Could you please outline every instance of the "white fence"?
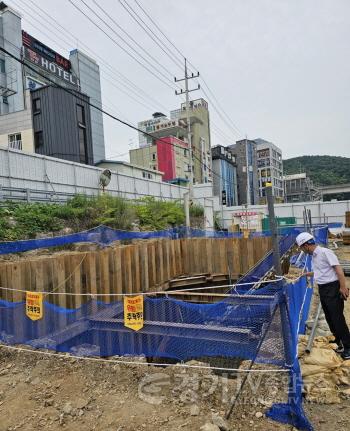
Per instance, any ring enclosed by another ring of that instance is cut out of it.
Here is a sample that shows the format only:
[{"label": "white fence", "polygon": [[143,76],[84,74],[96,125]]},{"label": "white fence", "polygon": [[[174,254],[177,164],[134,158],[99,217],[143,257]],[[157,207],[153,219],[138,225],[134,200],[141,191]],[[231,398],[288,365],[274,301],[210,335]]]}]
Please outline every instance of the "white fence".
[{"label": "white fence", "polygon": [[[350,201],[338,201],[324,202],[320,201],[312,202],[275,204],[275,215],[278,217],[296,217],[296,224],[304,224],[303,215],[304,208],[311,210],[312,220],[313,224],[320,223],[329,223],[336,222],[345,223],[345,212],[350,210]],[[246,210],[245,206],[238,206],[236,207],[224,207],[223,214],[224,223],[225,227],[229,227],[232,223],[234,213],[241,212]],[[267,206],[263,205],[256,205],[254,206],[249,206],[248,211],[251,211],[261,213],[267,216],[268,214]]]},{"label": "white fence", "polygon": [[[103,169],[45,156],[0,148],[0,200],[10,199],[44,201],[63,201],[76,194],[96,195],[100,193],[99,178]],[[165,200],[182,199],[184,194],[188,189],[180,186],[134,177],[124,174],[113,172],[111,181],[106,190],[112,195],[133,199],[150,196]]]},{"label": "white fence", "polygon": [[[96,195],[100,193],[99,178],[103,169],[30,153],[0,148],[0,201],[8,199],[42,201],[64,201],[76,194]],[[111,181],[106,190],[113,195],[133,199],[150,196],[165,200],[182,199],[188,188],[162,182],[129,176],[130,175],[114,172]],[[311,210],[313,223],[334,222],[345,223],[345,212],[350,210],[350,201],[334,201],[330,202],[315,202],[276,204],[274,209],[277,217],[295,217],[298,224],[302,224],[304,207]],[[201,184],[193,186],[194,200],[205,208],[210,207],[210,212],[217,211],[219,218],[224,219],[224,225],[227,229],[232,223],[233,214],[246,209],[242,206],[230,207],[222,207],[219,203],[218,197],[212,196],[212,184]],[[255,211],[267,215],[267,206],[261,205],[249,206],[249,211]]]}]

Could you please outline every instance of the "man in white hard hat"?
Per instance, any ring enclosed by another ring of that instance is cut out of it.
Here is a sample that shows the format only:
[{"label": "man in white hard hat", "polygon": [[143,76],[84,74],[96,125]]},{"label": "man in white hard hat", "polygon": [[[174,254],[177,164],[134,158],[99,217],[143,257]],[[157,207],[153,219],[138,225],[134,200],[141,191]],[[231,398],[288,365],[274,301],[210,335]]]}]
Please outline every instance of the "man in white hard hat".
[{"label": "man in white hard hat", "polygon": [[308,276],[313,276],[319,288],[319,293],[322,306],[326,320],[338,346],[336,352],[341,353],[342,359],[350,359],[350,333],[344,315],[344,302],[349,296],[349,290],[346,286],[345,276],[342,268],[335,253],[327,248],[316,245],[314,237],[309,232],[303,232],[297,236],[296,243],[303,252],[312,255],[312,260],[313,272],[302,274]]}]

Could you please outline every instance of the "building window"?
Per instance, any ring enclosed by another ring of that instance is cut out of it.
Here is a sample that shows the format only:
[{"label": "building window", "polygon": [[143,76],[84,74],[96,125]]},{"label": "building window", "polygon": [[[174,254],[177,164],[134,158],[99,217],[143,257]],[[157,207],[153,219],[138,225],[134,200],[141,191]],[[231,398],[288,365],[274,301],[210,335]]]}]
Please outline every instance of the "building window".
[{"label": "building window", "polygon": [[0,71],[1,73],[5,73],[5,60],[1,59],[0,60]]},{"label": "building window", "polygon": [[8,147],[12,149],[22,150],[22,144],[21,133],[18,133],[14,134],[8,135]]},{"label": "building window", "polygon": [[41,110],[41,100],[40,98],[36,98],[34,99],[33,100],[33,111],[34,115],[35,113],[39,113]]},{"label": "building window", "polygon": [[43,137],[43,133],[42,131],[38,131],[34,133],[34,139],[35,151],[44,145]]},{"label": "building window", "polygon": [[152,155],[152,160],[156,160],[156,155],[154,152]]},{"label": "building window", "polygon": [[3,96],[3,102],[4,104],[8,104],[8,100],[7,96]]},{"label": "building window", "polygon": [[88,164],[87,150],[86,135],[86,129],[83,127],[79,127],[78,133],[79,135],[79,159],[80,163],[87,164]]},{"label": "building window", "polygon": [[34,114],[39,114],[41,110],[41,102],[40,98],[35,98],[37,99],[33,99],[33,104],[32,102],[33,110],[33,114],[36,115]]},{"label": "building window", "polygon": [[79,149],[79,162],[83,164],[88,164],[87,138],[86,136],[85,113],[85,109],[83,105],[77,104],[76,107],[77,117],[78,123],[78,127]]},{"label": "building window", "polygon": [[84,106],[77,104],[77,117],[79,126],[85,126],[85,111]]}]

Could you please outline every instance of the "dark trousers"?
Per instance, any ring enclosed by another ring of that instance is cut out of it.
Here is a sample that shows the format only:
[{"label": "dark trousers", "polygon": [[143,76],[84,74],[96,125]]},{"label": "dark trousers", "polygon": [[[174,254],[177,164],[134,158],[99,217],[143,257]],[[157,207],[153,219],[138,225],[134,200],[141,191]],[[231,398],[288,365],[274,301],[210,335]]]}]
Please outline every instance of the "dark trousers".
[{"label": "dark trousers", "polygon": [[319,285],[319,293],[321,302],[325,317],[331,331],[334,336],[337,343],[342,342],[345,348],[350,348],[350,333],[344,315],[344,300],[339,291],[340,285],[338,280],[330,283]]}]

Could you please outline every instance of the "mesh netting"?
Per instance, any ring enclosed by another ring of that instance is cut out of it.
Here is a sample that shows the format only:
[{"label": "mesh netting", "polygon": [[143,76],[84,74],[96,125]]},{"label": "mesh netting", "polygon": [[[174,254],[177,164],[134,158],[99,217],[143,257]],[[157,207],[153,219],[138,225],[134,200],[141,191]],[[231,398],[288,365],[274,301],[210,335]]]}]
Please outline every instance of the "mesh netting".
[{"label": "mesh netting", "polygon": [[[238,358],[253,361],[257,364],[267,364],[290,370],[290,379],[294,382],[297,376],[301,383],[297,361],[294,357],[296,346],[295,325],[299,317],[298,301],[291,307],[290,302],[294,303],[293,294],[296,290],[303,292],[302,284],[289,287],[278,281],[248,295],[233,294],[217,304],[193,304],[168,298],[154,299],[146,297],[144,301],[144,327],[136,332],[124,327],[123,303],[119,301],[108,304],[92,300],[76,310],[67,310],[48,303],[44,303],[44,315],[41,320],[32,321],[25,316],[25,303],[0,302],[0,341],[10,345],[25,344],[35,348],[47,349],[79,356],[144,356],[151,358],[185,361],[192,359],[200,359],[215,365],[217,360]],[[300,423],[306,425],[299,429],[311,429],[302,411],[301,388],[297,394],[290,384],[288,403],[275,405],[269,412],[270,417],[277,420],[287,417],[287,422],[296,426]],[[286,408],[292,409],[290,416],[285,412]]]},{"label": "mesh netting", "polygon": [[[253,363],[276,367],[286,370],[289,374],[288,402],[276,404],[267,412],[268,416],[276,420],[291,424],[299,429],[311,430],[312,428],[304,414],[302,406],[302,382],[297,355],[297,342],[298,332],[302,332],[310,304],[311,292],[307,287],[305,277],[293,284],[287,284],[283,281],[268,284],[258,290],[248,291],[234,290],[220,302],[213,304],[196,304],[165,297],[159,298],[144,297],[144,327],[138,331],[134,331],[124,326],[124,315],[123,302],[119,300],[108,304],[92,299],[77,309],[67,309],[45,302],[43,318],[34,322],[25,315],[25,302],[16,303],[0,300],[0,341],[8,345],[25,344],[35,348],[48,349],[58,352],[68,352],[77,356],[92,356],[103,357],[132,355],[183,361],[200,358],[249,360]],[[255,282],[273,265],[271,252],[245,276],[244,282]],[[282,238],[280,245],[282,254],[290,248],[298,231],[296,230]],[[327,241],[327,228],[320,228],[314,232],[319,243]]]},{"label": "mesh netting", "polygon": [[[146,297],[144,301],[144,328],[136,332],[124,327],[124,318],[123,301],[118,301],[108,304],[93,299],[78,309],[69,310],[44,302],[44,315],[41,320],[32,321],[25,315],[25,302],[15,303],[0,301],[1,310],[0,333],[1,340],[9,344],[28,344],[37,348],[49,348],[61,352],[75,353],[83,348],[87,352],[90,345],[90,354],[99,356],[130,355],[141,355],[164,358],[172,358],[180,361],[205,356],[240,357],[246,359],[255,359],[258,345],[267,324],[271,320],[280,296],[281,287],[274,286],[265,288],[256,295],[243,296],[239,295],[231,295],[221,302],[214,304],[194,304],[169,298],[154,299]],[[272,355],[271,349],[266,355],[260,354],[261,362],[282,364],[285,357],[280,340]],[[281,339],[281,330],[277,333]]]},{"label": "mesh netting", "polygon": [[[139,239],[166,238],[172,239],[187,238],[199,238],[203,237],[210,238],[242,238],[243,234],[238,232],[216,231],[208,231],[199,229],[189,228],[183,226],[161,231],[140,232],[136,232],[117,230],[102,225],[87,231],[49,238],[35,239],[16,241],[4,242],[0,242],[0,255],[5,254],[21,252],[42,248],[54,247],[77,243],[88,242],[106,246],[115,241],[119,241]],[[279,234],[283,236],[292,236],[304,230],[303,228],[291,227],[280,229]],[[265,237],[271,236],[270,232],[252,232],[249,236],[254,237],[264,236]],[[323,232],[323,228],[318,229]]]}]

